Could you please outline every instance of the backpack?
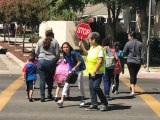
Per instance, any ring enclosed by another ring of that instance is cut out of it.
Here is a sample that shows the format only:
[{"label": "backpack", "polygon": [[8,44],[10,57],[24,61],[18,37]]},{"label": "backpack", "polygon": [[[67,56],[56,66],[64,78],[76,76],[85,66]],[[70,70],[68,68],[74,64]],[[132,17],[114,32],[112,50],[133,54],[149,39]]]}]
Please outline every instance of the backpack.
[{"label": "backpack", "polygon": [[114,70],[114,74],[120,74],[122,70],[122,68],[120,60],[118,59],[115,64]]},{"label": "backpack", "polygon": [[58,63],[58,64],[55,71],[54,80],[55,83],[59,83],[64,84],[65,81],[68,75],[69,69],[69,64],[63,59],[61,59]]},{"label": "backpack", "polygon": [[[79,59],[80,57],[81,64],[79,66],[80,70],[85,70],[86,68],[86,66],[84,60],[80,54],[78,53],[80,52],[77,52]],[[72,55],[72,58],[76,61],[77,61],[76,58],[76,56]]]},{"label": "backpack", "polygon": [[114,68],[116,62],[115,55],[117,53],[113,53],[113,50],[111,48],[107,48],[106,51],[106,68],[112,69],[113,68]]}]

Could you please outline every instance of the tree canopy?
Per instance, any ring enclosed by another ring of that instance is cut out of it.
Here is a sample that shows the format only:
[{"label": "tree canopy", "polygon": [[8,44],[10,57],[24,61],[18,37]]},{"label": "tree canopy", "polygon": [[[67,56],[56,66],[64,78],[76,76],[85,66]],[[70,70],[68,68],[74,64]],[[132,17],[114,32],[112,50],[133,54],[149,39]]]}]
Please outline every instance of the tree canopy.
[{"label": "tree canopy", "polygon": [[40,22],[44,20],[48,19],[48,14],[49,10],[45,8],[48,6],[49,2],[48,0],[44,1],[44,0],[13,0],[9,2],[5,1],[7,0],[2,0],[4,1],[0,4],[2,9],[1,12],[4,16],[3,17],[3,21],[10,22],[16,21],[20,21],[24,23],[30,22],[30,24],[34,25],[38,25],[39,23]]}]

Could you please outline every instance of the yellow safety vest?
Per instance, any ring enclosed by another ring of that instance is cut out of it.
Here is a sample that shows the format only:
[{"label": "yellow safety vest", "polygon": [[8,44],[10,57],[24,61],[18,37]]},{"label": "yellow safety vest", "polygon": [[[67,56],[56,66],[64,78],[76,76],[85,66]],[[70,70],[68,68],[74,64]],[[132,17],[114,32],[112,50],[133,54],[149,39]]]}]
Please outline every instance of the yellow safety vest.
[{"label": "yellow safety vest", "polygon": [[104,55],[103,58],[103,62],[100,68],[97,72],[98,74],[98,72],[105,73],[105,55],[106,57],[104,50],[101,46],[97,46],[96,48],[91,47],[88,52],[88,54],[86,60],[86,72],[92,74],[93,73],[98,62],[98,55],[100,50],[103,50]]}]

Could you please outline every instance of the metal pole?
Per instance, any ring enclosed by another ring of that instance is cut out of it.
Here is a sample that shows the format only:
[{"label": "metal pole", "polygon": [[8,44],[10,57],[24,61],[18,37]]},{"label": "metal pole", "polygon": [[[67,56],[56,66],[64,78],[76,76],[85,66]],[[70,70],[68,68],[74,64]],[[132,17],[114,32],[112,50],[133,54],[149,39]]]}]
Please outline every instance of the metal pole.
[{"label": "metal pole", "polygon": [[149,44],[150,40],[150,30],[151,16],[151,0],[149,0],[149,12],[148,25],[148,33],[147,46],[147,70],[145,71],[150,72],[149,69],[149,54],[150,42]]}]

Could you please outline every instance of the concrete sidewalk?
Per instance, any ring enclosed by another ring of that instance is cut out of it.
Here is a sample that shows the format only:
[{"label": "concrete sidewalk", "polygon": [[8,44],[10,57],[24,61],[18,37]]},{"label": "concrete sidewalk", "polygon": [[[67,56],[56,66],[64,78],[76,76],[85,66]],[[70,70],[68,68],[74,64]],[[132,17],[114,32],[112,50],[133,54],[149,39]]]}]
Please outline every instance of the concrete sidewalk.
[{"label": "concrete sidewalk", "polygon": [[[146,68],[145,70],[142,66],[138,74],[138,78],[153,78],[160,79],[160,67],[149,67],[149,71],[151,72],[146,72]],[[22,67],[24,66],[24,62],[19,59],[20,58],[15,57],[12,53],[8,52],[7,53],[6,55],[10,58],[12,59]],[[26,38],[25,48],[29,50],[31,50],[32,42],[31,44],[28,40],[30,39]],[[125,73],[120,75],[122,76],[120,77],[125,77],[129,78],[129,75],[127,66],[125,66]],[[17,38],[16,40],[18,45],[22,46],[23,40],[22,38]],[[15,38],[10,38],[10,41],[15,42]],[[3,41],[4,38],[2,37],[0,37],[0,41]],[[33,45],[35,48],[36,44],[36,43],[34,43]]]},{"label": "concrete sidewalk", "polygon": [[[142,66],[139,72],[137,77],[140,78],[149,78],[160,79],[160,67],[149,67],[149,70],[150,72],[145,71],[148,69],[144,69],[143,66]],[[127,66],[125,66],[125,71],[124,69],[125,73],[120,75],[122,76],[120,77],[125,77],[129,78],[129,72]]]}]

